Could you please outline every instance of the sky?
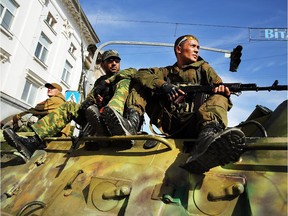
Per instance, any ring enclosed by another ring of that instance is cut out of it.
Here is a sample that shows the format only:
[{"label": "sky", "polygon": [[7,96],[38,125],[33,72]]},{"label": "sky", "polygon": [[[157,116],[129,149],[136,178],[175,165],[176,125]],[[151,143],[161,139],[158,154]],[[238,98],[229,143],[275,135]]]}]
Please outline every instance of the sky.
[{"label": "sky", "polygon": [[[287,28],[287,0],[245,0],[239,1],[223,0],[216,1],[212,0],[191,1],[185,0],[167,0],[163,1],[147,0],[143,1],[131,0],[112,0],[108,1],[90,0],[80,0],[81,6],[100,40],[98,46],[109,41],[133,41],[166,43],[173,44],[177,37],[187,34],[195,35],[200,40],[200,46],[232,51],[238,44],[243,47],[241,62],[237,72],[229,72],[230,59],[224,57],[224,53],[200,50],[200,56],[206,60],[216,71],[225,82],[250,83],[255,83],[259,86],[269,86],[277,79],[280,85],[287,85],[287,40],[254,40],[260,36],[254,32],[253,28],[273,29],[278,28]],[[121,58],[121,69],[132,67],[136,68],[168,66],[174,64],[176,60],[172,47],[162,47],[119,45],[109,45],[102,49],[115,49],[119,51]],[[239,96],[231,95],[234,106],[228,114],[229,126],[236,126],[250,115],[257,105],[261,105],[273,110],[282,102],[287,99],[287,91],[278,92],[274,91],[266,92],[244,92]]]}]

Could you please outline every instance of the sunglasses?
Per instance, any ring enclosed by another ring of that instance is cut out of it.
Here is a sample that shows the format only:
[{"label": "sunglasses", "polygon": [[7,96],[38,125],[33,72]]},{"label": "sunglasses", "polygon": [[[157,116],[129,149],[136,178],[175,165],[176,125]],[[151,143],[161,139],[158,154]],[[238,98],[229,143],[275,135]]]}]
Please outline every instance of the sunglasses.
[{"label": "sunglasses", "polygon": [[114,62],[119,63],[120,61],[120,59],[116,58],[110,58],[104,61],[108,62],[106,63],[110,63]]}]

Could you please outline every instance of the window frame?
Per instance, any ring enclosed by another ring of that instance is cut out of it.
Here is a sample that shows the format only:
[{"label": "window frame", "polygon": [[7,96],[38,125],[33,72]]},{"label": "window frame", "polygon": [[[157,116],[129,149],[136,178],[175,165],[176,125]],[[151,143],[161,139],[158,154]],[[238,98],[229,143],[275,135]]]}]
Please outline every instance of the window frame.
[{"label": "window frame", "polygon": [[75,54],[77,49],[75,45],[71,42],[69,47],[68,51],[73,58],[76,59],[76,58]]},{"label": "window frame", "polygon": [[66,59],[63,70],[61,77],[62,82],[67,83],[65,84],[69,84],[72,73],[73,67],[73,65],[67,60]]},{"label": "window frame", "polygon": [[[35,49],[34,55],[35,57],[36,58],[45,65],[49,54],[49,48],[52,43],[51,41],[44,32],[41,32],[37,45]],[[49,44],[49,46],[45,45],[43,41],[41,39],[43,38],[45,40],[46,44]]]},{"label": "window frame", "polygon": [[48,12],[48,13],[45,20],[44,21],[46,24],[55,35],[57,35],[56,30],[55,32],[55,27],[57,23],[57,21],[55,17],[53,16],[51,12]]},{"label": "window frame", "polygon": [[34,105],[37,97],[38,85],[32,82],[31,80],[27,79],[26,79],[24,87],[22,92],[21,99],[23,101],[28,104],[32,106]]},{"label": "window frame", "polygon": [[[0,8],[0,25],[2,29],[3,27],[6,31],[10,32],[15,18],[16,17],[17,9],[18,9],[20,5],[14,0],[2,0],[0,3],[1,6],[3,6],[3,9]],[[8,11],[11,16],[8,24],[7,22],[5,26],[5,19],[7,12]],[[12,8],[9,8],[9,6],[7,5],[10,4],[10,6],[14,6],[13,11],[11,11]],[[7,4],[5,1],[9,1],[10,2]]]}]

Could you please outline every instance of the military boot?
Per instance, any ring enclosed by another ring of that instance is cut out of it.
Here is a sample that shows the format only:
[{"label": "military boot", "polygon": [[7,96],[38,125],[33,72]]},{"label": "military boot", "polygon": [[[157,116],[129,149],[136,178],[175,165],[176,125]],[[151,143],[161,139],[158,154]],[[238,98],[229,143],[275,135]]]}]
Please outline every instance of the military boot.
[{"label": "military boot", "polygon": [[[111,107],[107,106],[104,109],[102,114],[103,118],[108,130],[112,136],[115,135],[135,135],[140,129],[142,121],[142,117],[141,116],[136,110],[131,108],[127,110],[126,114],[126,118],[122,116],[115,110]],[[131,145],[135,144],[133,143],[135,142],[131,141]]]},{"label": "military boot", "polygon": [[132,126],[133,127],[135,132],[131,134],[137,134],[137,132],[139,132],[143,123],[144,117],[143,115],[140,115],[140,113],[134,109],[132,108],[128,108],[126,112],[126,117],[128,121]]},{"label": "military boot", "polygon": [[43,148],[43,145],[41,140],[37,135],[30,137],[25,138],[23,137],[18,136],[12,129],[8,128],[3,131],[3,135],[8,144],[13,147],[17,149],[17,151],[23,155],[23,156],[29,160],[33,154],[37,149],[39,149]]},{"label": "military boot", "polygon": [[[89,123],[89,130],[87,134],[93,136],[108,136],[109,134],[107,129],[100,115],[100,112],[96,104],[88,107],[85,113],[85,117],[87,122],[88,125]],[[85,142],[85,149],[88,150],[98,150],[99,148],[99,146],[106,146],[110,143],[109,142],[99,141],[95,142]]]},{"label": "military boot", "polygon": [[138,132],[141,120],[140,115],[136,110],[132,109],[128,109],[126,114],[126,118],[122,116],[114,109],[112,107],[106,106],[103,111],[102,115],[105,123],[111,135],[134,135]]},{"label": "military boot", "polygon": [[101,120],[101,115],[99,110],[97,106],[98,105],[93,105],[88,107],[85,113],[86,120],[91,126],[91,128],[90,135],[101,136],[106,136],[108,135],[108,131],[102,119]]},{"label": "military boot", "polygon": [[231,128],[224,130],[217,123],[213,122],[206,125],[200,132],[197,140],[189,158],[187,160],[185,164],[181,167],[192,173],[203,173],[209,170],[214,167],[227,164],[231,162],[236,162],[239,158],[245,146],[245,134],[238,128]]}]

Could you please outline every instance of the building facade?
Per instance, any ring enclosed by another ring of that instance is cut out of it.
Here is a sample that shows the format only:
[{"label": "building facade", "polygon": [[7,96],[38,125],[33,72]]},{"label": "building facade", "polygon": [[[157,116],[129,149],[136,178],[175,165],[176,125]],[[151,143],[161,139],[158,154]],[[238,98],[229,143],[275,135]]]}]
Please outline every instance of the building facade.
[{"label": "building facade", "polygon": [[86,50],[89,44],[96,44],[100,42],[99,39],[81,8],[77,0],[1,0],[0,48],[0,58],[1,80],[0,78],[1,121],[10,116],[34,106],[47,98],[47,89],[43,86],[48,82],[55,82],[61,84],[63,89],[63,94],[67,90],[79,90],[79,83],[82,78],[84,68],[83,65],[89,66],[91,62],[91,57]]}]

